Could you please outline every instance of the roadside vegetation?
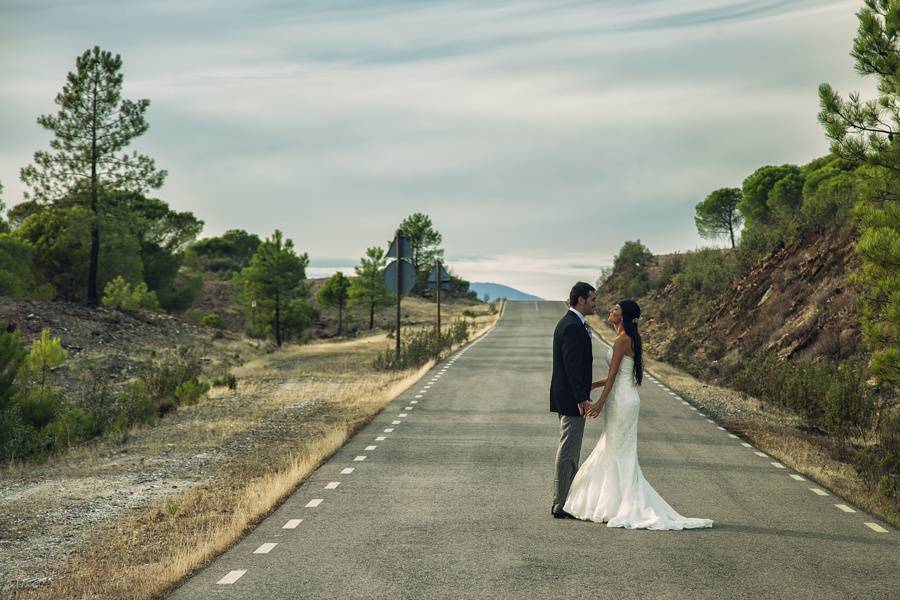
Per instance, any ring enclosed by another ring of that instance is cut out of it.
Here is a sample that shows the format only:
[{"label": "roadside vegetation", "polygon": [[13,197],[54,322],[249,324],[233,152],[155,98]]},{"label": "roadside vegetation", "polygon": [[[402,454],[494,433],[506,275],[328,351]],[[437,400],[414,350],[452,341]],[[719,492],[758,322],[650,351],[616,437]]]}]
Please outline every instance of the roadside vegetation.
[{"label": "roadside vegetation", "polygon": [[852,51],[858,73],[878,80],[878,98],[863,102],[856,93],[845,99],[827,83],[819,86],[820,120],[831,143],[831,153],[802,165],[765,165],[747,176],[740,186],[715,189],[696,206],[694,221],[702,237],[727,239],[728,248],[710,247],[657,257],[639,240],[625,242],[614,262],[598,279],[599,295],[606,304],[624,297],[637,298],[643,306],[651,352],[695,375],[724,384],[798,416],[797,429],[828,457],[851,466],[869,493],[887,503],[892,523],[900,513],[900,260],[900,91],[900,40],[897,29],[900,5],[890,0],[867,0],[858,15],[859,29]]}]

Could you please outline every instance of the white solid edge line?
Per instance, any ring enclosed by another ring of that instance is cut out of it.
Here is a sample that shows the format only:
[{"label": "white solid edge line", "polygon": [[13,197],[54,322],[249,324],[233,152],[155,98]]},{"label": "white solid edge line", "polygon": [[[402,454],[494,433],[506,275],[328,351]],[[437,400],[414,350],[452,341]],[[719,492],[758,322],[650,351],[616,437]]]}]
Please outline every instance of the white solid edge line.
[{"label": "white solid edge line", "polygon": [[234,583],[244,575],[248,571],[244,570],[233,570],[226,575],[217,582],[217,584],[225,585]]},{"label": "white solid edge line", "polygon": [[887,530],[876,523],[872,522],[865,522],[864,524],[871,529],[876,532],[881,533],[886,533],[889,531]]},{"label": "white solid edge line", "polygon": [[302,523],[303,519],[290,519],[283,527],[283,529],[294,529],[296,528]]},{"label": "white solid edge line", "polygon": [[268,554],[273,549],[277,546],[277,543],[264,543],[255,550],[252,554]]}]

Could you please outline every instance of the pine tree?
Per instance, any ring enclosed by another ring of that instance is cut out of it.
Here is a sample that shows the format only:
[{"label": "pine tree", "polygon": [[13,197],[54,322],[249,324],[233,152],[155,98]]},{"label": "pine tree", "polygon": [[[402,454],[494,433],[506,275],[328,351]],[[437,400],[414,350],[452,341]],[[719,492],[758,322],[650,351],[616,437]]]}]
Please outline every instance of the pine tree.
[{"label": "pine tree", "polygon": [[277,345],[282,346],[282,313],[295,298],[307,296],[308,292],[304,285],[305,271],[309,261],[307,253],[297,256],[291,239],[284,240],[281,231],[276,230],[272,236],[258,246],[249,263],[239,274],[239,281],[244,291],[249,321],[253,322],[257,311],[263,316],[263,320],[272,327]]},{"label": "pine tree", "polygon": [[721,188],[710,193],[703,202],[697,204],[695,208],[695,223],[701,236],[708,239],[725,235],[730,236],[731,246],[735,248],[735,232],[740,226],[742,219],[737,207],[742,197],[742,191],[738,188]]},{"label": "pine tree", "polygon": [[408,217],[401,223],[400,228],[406,236],[412,254],[410,261],[417,273],[417,288],[421,289],[437,258],[443,258],[443,249],[439,248],[443,236],[434,228],[430,217],[422,213],[415,213]]},{"label": "pine tree", "polygon": [[92,220],[90,228],[90,255],[87,282],[87,302],[94,306],[99,302],[97,282],[101,232],[99,226],[103,196],[112,192],[143,193],[151,188],[159,188],[165,179],[166,171],[156,169],[153,159],[135,152],[130,155],[121,152],[137,137],[149,129],[144,117],[150,100],[122,100],[121,92],[123,78],[121,57],[95,47],[76,58],[76,71],[68,73],[67,82],[54,101],[61,108],[56,115],[42,115],[37,122],[56,136],[50,142],[51,152],[39,151],[34,154],[34,163],[22,169],[20,178],[31,190],[25,194],[26,199],[42,202],[56,202],[69,196],[83,194],[88,197]]},{"label": "pine tree", "polygon": [[317,299],[320,304],[326,306],[334,307],[338,309],[338,324],[337,335],[341,335],[342,331],[342,315],[348,299],[350,286],[350,282],[348,278],[344,276],[342,272],[338,271],[332,277],[328,279],[323,287],[319,291],[317,295]]},{"label": "pine tree", "polygon": [[900,385],[900,255],[900,113],[900,0],[865,0],[865,7],[857,14],[859,25],[851,54],[858,74],[877,77],[878,98],[863,102],[858,93],[851,93],[846,101],[827,82],[819,87],[821,112],[819,118],[832,142],[831,148],[836,155],[868,165],[860,169],[859,199],[854,209],[860,231],[860,239],[856,249],[863,260],[862,270],[852,278],[861,288],[861,319],[864,336],[872,351],[870,371],[878,380],[895,386]]},{"label": "pine tree", "polygon": [[387,261],[384,249],[380,247],[371,247],[367,249],[366,256],[362,258],[359,265],[355,267],[356,277],[351,280],[349,294],[349,306],[362,305],[367,306],[369,313],[369,330],[374,328],[374,315],[377,307],[389,305],[392,301],[392,296],[384,285],[383,276]]}]

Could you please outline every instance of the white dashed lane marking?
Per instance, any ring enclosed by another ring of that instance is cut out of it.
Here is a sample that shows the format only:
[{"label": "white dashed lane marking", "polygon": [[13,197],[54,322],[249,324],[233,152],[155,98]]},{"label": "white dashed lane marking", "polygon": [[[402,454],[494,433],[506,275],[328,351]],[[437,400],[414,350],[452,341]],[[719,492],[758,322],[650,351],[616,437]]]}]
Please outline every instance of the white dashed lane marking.
[{"label": "white dashed lane marking", "polygon": [[386,433],[392,433],[394,430],[394,428],[387,428],[383,430]]},{"label": "white dashed lane marking", "polygon": [[744,442],[741,442],[741,445],[744,447],[748,448],[752,448],[752,445],[748,443]]},{"label": "white dashed lane marking", "polygon": [[340,482],[334,481],[328,483],[325,487],[325,489],[332,490],[337,488],[340,484]]},{"label": "white dashed lane marking", "polygon": [[309,508],[314,508],[319,506],[323,501],[323,499],[312,499],[307,503],[306,507]]},{"label": "white dashed lane marking", "polygon": [[390,423],[393,425],[397,425],[401,424],[401,421],[397,420],[395,420]]},{"label": "white dashed lane marking", "polygon": [[267,554],[273,550],[278,543],[264,543],[256,549],[253,553],[256,554]]},{"label": "white dashed lane marking", "polygon": [[760,457],[767,458],[768,456],[768,455],[762,452],[757,451],[753,453]]},{"label": "white dashed lane marking", "polygon": [[418,401],[417,400],[413,400],[409,402],[412,404],[418,404]]},{"label": "white dashed lane marking", "polygon": [[347,475],[345,474],[351,474],[354,470],[355,469],[351,467],[349,468],[344,468],[341,472],[341,474]]},{"label": "white dashed lane marking", "polygon": [[375,441],[382,441],[386,440],[386,437],[384,436],[379,436],[375,438]]},{"label": "white dashed lane marking", "polygon": [[785,465],[782,464],[778,462],[771,462],[770,464],[775,467],[779,469],[786,469]]},{"label": "white dashed lane marking", "polygon": [[300,519],[290,519],[283,527],[283,529],[296,529],[300,524],[304,520]]},{"label": "white dashed lane marking", "polygon": [[795,474],[790,474],[790,477],[795,480],[798,481],[805,482],[806,480],[805,478],[799,475]]},{"label": "white dashed lane marking", "polygon": [[363,455],[358,455],[360,456],[356,456],[354,459],[355,462],[361,462],[365,460],[367,456]]},{"label": "white dashed lane marking", "polygon": [[857,511],[852,508],[844,504],[835,504],[836,507],[840,510],[846,513],[854,513]]},{"label": "white dashed lane marking", "polygon": [[397,417],[404,418],[408,416],[407,413],[400,413]]},{"label": "white dashed lane marking", "polygon": [[737,435],[732,434],[728,434],[729,436],[730,437],[734,439],[739,439]]},{"label": "white dashed lane marking", "polygon": [[871,529],[876,532],[881,533],[885,533],[889,532],[887,530],[876,523],[872,522],[865,522],[864,524]]},{"label": "white dashed lane marking", "polygon": [[218,581],[217,584],[226,585],[235,583],[239,579],[248,571],[245,570],[235,570],[230,572]]},{"label": "white dashed lane marking", "polygon": [[370,445],[365,448],[366,451],[371,451],[376,449],[378,447],[375,445]]},{"label": "white dashed lane marking", "polygon": [[819,488],[810,488],[810,491],[820,496],[828,496],[829,494],[823,490]]}]

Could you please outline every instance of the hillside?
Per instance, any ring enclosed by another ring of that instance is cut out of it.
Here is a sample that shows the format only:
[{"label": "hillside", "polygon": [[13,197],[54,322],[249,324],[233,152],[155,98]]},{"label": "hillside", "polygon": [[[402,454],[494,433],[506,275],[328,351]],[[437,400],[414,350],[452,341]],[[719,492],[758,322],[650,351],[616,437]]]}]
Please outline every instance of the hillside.
[{"label": "hillside", "polygon": [[[847,275],[859,268],[858,258],[854,252],[855,238],[850,227],[823,235],[809,236],[787,245],[770,256],[755,268],[736,279],[708,303],[691,303],[682,307],[678,302],[679,282],[673,278],[637,299],[643,310],[641,327],[646,350],[656,357],[686,369],[693,374],[716,379],[732,374],[748,356],[763,350],[781,359],[833,363],[854,358],[863,359],[856,293],[847,282]],[[615,288],[622,283],[613,276],[598,289],[599,307],[618,300]],[[672,255],[656,256],[648,267],[651,279],[659,277],[664,264]]]}]

